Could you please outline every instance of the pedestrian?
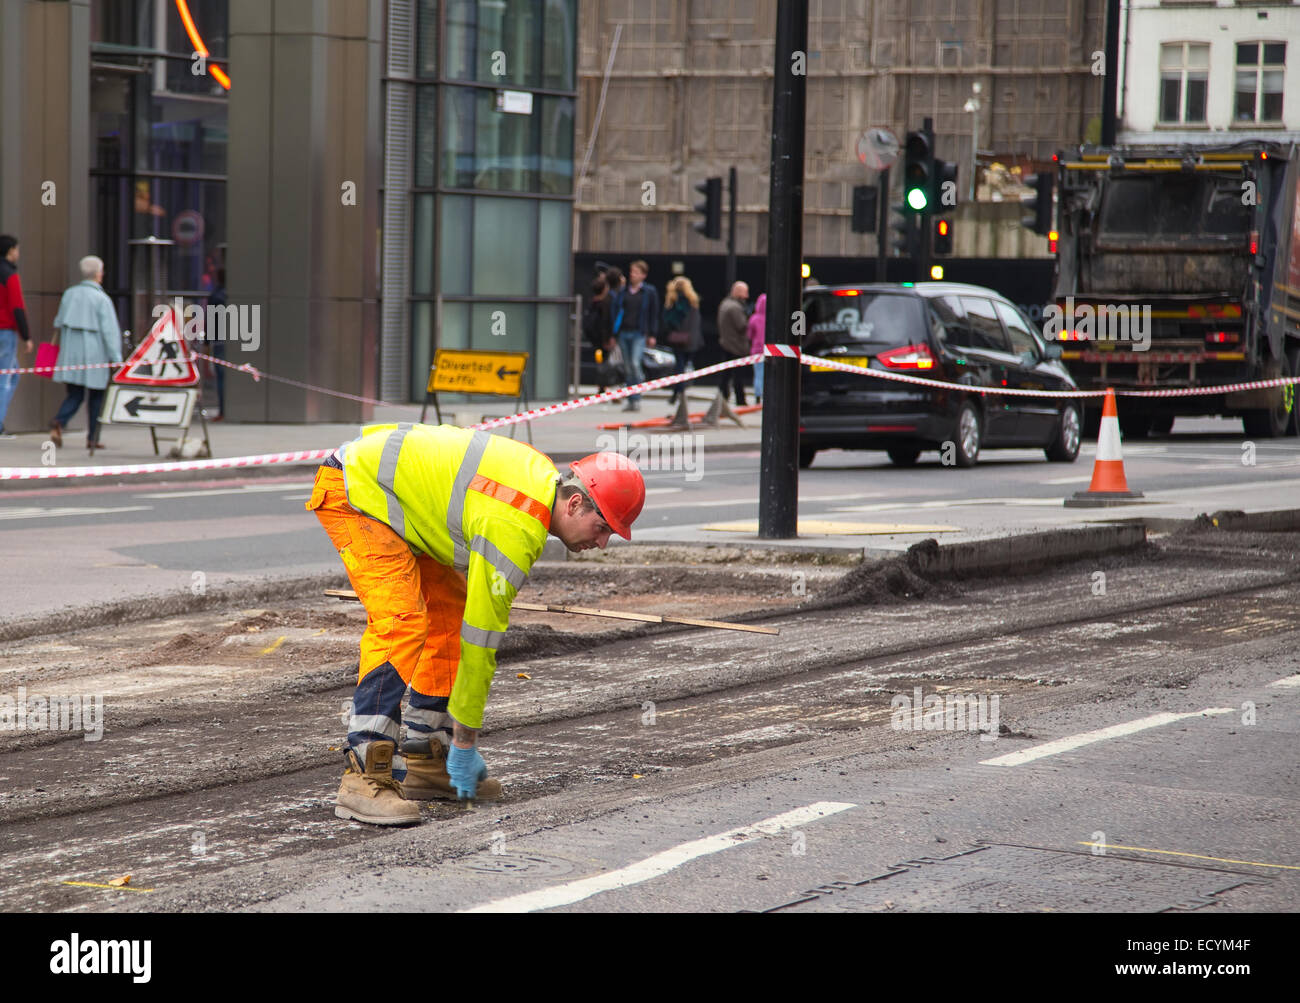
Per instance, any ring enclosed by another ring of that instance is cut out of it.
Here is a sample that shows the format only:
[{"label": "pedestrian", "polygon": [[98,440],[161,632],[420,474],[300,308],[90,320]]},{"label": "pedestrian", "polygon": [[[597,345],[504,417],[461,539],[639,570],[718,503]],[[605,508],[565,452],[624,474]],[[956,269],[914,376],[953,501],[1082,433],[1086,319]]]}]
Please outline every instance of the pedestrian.
[{"label": "pedestrian", "polygon": [[[660,311],[658,293],[654,286],[645,281],[649,270],[644,260],[635,260],[629,265],[629,280],[621,298],[621,321],[615,327],[629,385],[645,381],[641,362],[645,348],[654,346],[656,342],[654,335],[658,331]],[[640,411],[640,393],[628,397],[623,411]]]},{"label": "pedestrian", "polygon": [[[87,403],[87,447],[91,452],[104,446],[98,439],[100,412],[104,393],[109,381],[108,363],[122,363],[121,334],[114,305],[103,289],[104,263],[99,257],[92,255],[80,259],[79,266],[82,281],[64,291],[54,322],[55,341],[59,346],[59,358],[51,379],[65,383],[67,394],[50,426],[50,438],[58,448],[62,446],[62,432],[85,399]],[[96,366],[97,368],[66,368]]]},{"label": "pedestrian", "polygon": [[[30,336],[18,268],[20,250],[18,240],[10,235],[0,235],[0,371],[19,368],[18,345],[21,338],[24,355],[30,355],[34,347]],[[19,378],[18,374],[0,372],[0,438],[13,439],[17,437],[5,430],[5,420],[8,408],[17,386]]]},{"label": "pedestrian", "polygon": [[763,395],[763,355],[766,333],[766,312],[767,294],[760,294],[757,299],[755,309],[748,322],[747,331],[749,340],[750,354],[757,354],[761,357],[754,363],[754,391],[756,403],[761,403]]},{"label": "pedestrian", "polygon": [[[675,356],[674,374],[678,375],[694,368],[694,356],[704,347],[699,306],[699,298],[690,279],[685,276],[677,276],[669,282],[664,299],[663,328],[667,342]],[[670,405],[676,406],[679,394],[685,395],[685,382],[673,385],[670,398]]]},{"label": "pedestrian", "polygon": [[609,266],[604,273],[609,292],[607,310],[610,320],[609,339],[606,345],[597,355],[598,369],[598,383],[602,388],[626,383],[626,372],[621,353],[618,349],[617,335],[623,319],[623,296],[627,282],[620,268]]},{"label": "pedestrian", "polygon": [[[222,266],[216,270],[215,285],[207,300],[209,306],[223,308],[227,306],[227,295],[225,287],[225,270]],[[216,385],[219,413],[212,421],[221,421],[225,419],[224,390],[224,375],[226,367],[217,363],[209,363],[215,371],[214,376]],[[208,352],[213,358],[224,361],[226,357],[226,348],[224,339],[214,337],[216,332],[205,332],[205,343]],[[224,324],[221,330],[223,334],[230,329],[229,324]],[[208,316],[214,315],[209,311]]]},{"label": "pedestrian", "polygon": [[611,350],[613,345],[612,323],[610,315],[610,298],[608,282],[604,274],[599,274],[593,281],[591,296],[583,315],[583,337],[593,347],[597,364],[597,374],[598,394],[605,391],[603,360]]},{"label": "pedestrian", "polygon": [[[359,681],[353,698],[345,754],[348,765],[338,792],[335,815],[382,826],[419,823],[418,800],[499,799],[502,785],[488,774],[476,744],[496,666],[496,649],[508,627],[512,601],[540,555],[549,531],[572,552],[605,546],[614,531],[627,540],[644,503],[645,485],[637,465],[619,453],[595,453],[573,463],[563,476],[541,452],[507,437],[455,427],[406,424],[365,426],[360,437],[342,445],[319,467],[307,509],[314,511],[339,553],[368,618],[360,649]],[[398,756],[403,696],[410,687],[406,743]]]},{"label": "pedestrian", "polygon": [[[750,345],[747,331],[748,323],[744,306],[749,294],[748,285],[742,281],[737,281],[733,285],[728,296],[721,303],[717,317],[720,347],[732,358],[741,358],[750,354]],[[722,396],[725,401],[729,382],[733,386],[736,404],[742,406],[746,405],[743,381],[742,366],[723,371],[719,385]]]}]

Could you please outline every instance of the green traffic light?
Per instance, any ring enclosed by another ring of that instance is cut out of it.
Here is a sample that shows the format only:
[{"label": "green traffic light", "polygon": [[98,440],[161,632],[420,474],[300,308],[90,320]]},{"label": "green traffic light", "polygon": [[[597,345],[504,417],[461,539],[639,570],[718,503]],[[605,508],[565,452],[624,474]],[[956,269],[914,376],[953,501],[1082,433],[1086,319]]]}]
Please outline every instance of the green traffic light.
[{"label": "green traffic light", "polygon": [[910,208],[918,212],[922,211],[928,206],[928,199],[924,188],[913,188],[908,191],[906,195],[906,200]]}]

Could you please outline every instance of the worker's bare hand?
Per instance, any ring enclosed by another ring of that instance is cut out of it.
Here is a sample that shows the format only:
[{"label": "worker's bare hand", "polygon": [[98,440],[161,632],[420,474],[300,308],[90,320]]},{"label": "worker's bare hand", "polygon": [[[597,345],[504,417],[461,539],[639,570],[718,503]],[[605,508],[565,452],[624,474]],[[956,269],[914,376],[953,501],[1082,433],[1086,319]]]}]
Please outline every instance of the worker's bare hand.
[{"label": "worker's bare hand", "polygon": [[23,353],[29,356],[33,354],[35,346],[33,340],[29,340],[23,343]]}]

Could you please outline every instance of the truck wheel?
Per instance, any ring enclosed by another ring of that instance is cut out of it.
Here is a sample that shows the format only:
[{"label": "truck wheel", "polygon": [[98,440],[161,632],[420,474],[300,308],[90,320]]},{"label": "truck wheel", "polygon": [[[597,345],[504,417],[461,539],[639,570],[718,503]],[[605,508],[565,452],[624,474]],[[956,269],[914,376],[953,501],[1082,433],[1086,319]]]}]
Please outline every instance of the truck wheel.
[{"label": "truck wheel", "polygon": [[[1297,385],[1293,384],[1284,389],[1284,401],[1289,401],[1291,406],[1286,435],[1291,436],[1300,435],[1300,405],[1300,395],[1297,391]],[[1289,363],[1288,376],[1300,376],[1300,346],[1290,348],[1285,354]]]},{"label": "truck wheel", "polygon": [[800,446],[798,460],[800,469],[806,469],[811,466],[818,450],[814,447]]},{"label": "truck wheel", "polygon": [[955,463],[956,467],[969,468],[975,466],[978,461],[982,435],[982,421],[979,409],[971,401],[966,401],[961,406],[955,427],[954,439],[955,447]]},{"label": "truck wheel", "polygon": [[902,467],[910,467],[915,466],[921,452],[920,448],[908,447],[893,447],[887,450],[888,455],[893,464]]},{"label": "truck wheel", "polygon": [[1072,403],[1063,408],[1052,444],[1044,450],[1049,461],[1071,463],[1075,461],[1079,453],[1082,437],[1078,406]]},{"label": "truck wheel", "polygon": [[[1278,397],[1278,403],[1271,409],[1259,409],[1242,412],[1243,424],[1246,436],[1250,438],[1276,438],[1288,434],[1293,422],[1293,409],[1294,393],[1287,395],[1285,386]],[[1290,353],[1284,353],[1281,365],[1272,366],[1265,374],[1265,378],[1283,377],[1293,375],[1294,369]]]}]

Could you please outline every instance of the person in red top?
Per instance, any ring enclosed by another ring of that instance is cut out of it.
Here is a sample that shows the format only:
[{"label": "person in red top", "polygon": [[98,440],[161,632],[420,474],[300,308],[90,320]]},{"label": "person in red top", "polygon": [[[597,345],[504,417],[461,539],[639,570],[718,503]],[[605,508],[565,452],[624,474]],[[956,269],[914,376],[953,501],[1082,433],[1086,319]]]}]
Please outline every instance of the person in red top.
[{"label": "person in red top", "polygon": [[0,235],[0,438],[16,438],[5,431],[4,420],[19,379],[17,374],[2,372],[18,368],[18,344],[20,337],[24,345],[24,354],[30,355],[33,349],[17,267],[19,256],[19,245],[17,239],[9,235]]}]

